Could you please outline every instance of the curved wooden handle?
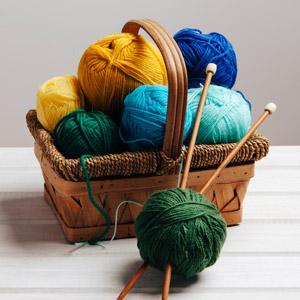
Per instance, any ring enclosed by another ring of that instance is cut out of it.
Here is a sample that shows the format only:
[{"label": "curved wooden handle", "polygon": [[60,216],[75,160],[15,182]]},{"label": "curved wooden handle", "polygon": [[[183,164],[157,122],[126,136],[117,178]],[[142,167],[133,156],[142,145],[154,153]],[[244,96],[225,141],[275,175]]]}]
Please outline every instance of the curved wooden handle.
[{"label": "curved wooden handle", "polygon": [[183,141],[185,118],[187,99],[188,84],[187,81],[187,74],[184,60],[180,51],[174,39],[155,21],[147,19],[143,19],[141,20],[131,20],[124,25],[122,32],[137,34],[141,28],[149,34],[161,52],[165,63],[168,77],[168,107],[166,124],[163,147],[163,150],[166,155],[174,159],[178,158],[180,154]]}]

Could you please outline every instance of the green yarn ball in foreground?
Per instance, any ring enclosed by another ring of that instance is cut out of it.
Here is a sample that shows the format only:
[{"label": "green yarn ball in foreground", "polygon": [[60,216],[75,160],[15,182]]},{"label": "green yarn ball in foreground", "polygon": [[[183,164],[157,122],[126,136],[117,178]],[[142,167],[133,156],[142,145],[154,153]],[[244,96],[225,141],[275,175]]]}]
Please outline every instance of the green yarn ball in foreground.
[{"label": "green yarn ball in foreground", "polygon": [[60,121],[55,128],[54,133],[54,140],[55,144],[61,153],[67,158],[78,158],[83,155],[100,155],[117,152],[120,150],[120,143],[118,131],[118,128],[111,118],[99,111],[86,111],[82,109],[71,112],[62,119]]},{"label": "green yarn ball in foreground", "polygon": [[158,192],[153,194],[144,206],[135,223],[137,239],[141,257],[152,266],[164,271],[166,263],[171,262],[173,272],[188,278],[193,276],[215,263],[226,238],[226,224],[220,213],[214,205],[202,195],[191,190],[185,189],[175,188]]}]

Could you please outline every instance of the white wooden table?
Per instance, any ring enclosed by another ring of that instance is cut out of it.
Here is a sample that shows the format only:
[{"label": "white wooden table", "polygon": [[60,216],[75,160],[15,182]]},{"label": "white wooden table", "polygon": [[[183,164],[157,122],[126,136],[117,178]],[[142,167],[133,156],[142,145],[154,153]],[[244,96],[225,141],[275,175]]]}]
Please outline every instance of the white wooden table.
[{"label": "white wooden table", "polygon": [[[0,298],[5,300],[50,299],[78,300],[83,299],[116,299],[117,294],[141,261],[138,252],[135,239],[131,239],[115,241],[105,248],[98,246],[89,246],[73,252],[75,246],[67,243],[64,238],[59,226],[50,209],[43,200],[43,181],[39,167],[31,148],[0,148]],[[244,205],[244,222],[239,226],[229,228],[228,237],[219,260],[214,266],[204,271],[195,280],[187,281],[177,278],[173,280],[169,299],[242,300],[252,299],[274,300],[300,299],[300,146],[298,147],[272,147],[269,156],[256,164],[256,177],[251,181]],[[126,299],[160,299],[161,288],[163,276],[158,270],[150,269]]]}]

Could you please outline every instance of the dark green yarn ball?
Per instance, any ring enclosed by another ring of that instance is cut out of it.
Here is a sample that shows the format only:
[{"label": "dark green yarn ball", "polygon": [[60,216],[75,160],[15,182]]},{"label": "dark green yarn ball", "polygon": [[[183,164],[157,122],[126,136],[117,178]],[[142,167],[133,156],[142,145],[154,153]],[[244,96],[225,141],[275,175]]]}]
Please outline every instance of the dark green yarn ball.
[{"label": "dark green yarn ball", "polygon": [[144,206],[135,223],[137,239],[141,257],[151,265],[163,271],[165,266],[169,261],[173,268],[174,273],[187,277],[191,277],[195,275],[199,272],[215,263],[226,238],[226,224],[220,213],[214,205],[202,195],[191,190],[185,189],[175,188],[158,192],[153,194]]},{"label": "dark green yarn ball", "polygon": [[117,152],[120,150],[120,142],[118,128],[110,117],[99,111],[87,111],[80,109],[72,112],[65,116],[57,125],[54,130],[54,140],[55,144],[61,153],[67,158],[78,158],[83,155],[99,155]]}]

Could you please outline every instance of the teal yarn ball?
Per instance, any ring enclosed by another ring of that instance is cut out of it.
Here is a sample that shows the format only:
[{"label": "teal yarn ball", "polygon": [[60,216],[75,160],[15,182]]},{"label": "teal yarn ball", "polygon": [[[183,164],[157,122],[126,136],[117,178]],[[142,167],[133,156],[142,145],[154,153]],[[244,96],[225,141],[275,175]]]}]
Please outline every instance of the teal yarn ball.
[{"label": "teal yarn ball", "polygon": [[168,262],[172,264],[172,269],[174,273],[188,278],[193,276],[215,263],[218,258],[226,237],[227,228],[225,222],[217,208],[202,195],[191,190],[186,189],[174,188],[154,193],[146,203],[136,220],[135,225],[139,251],[142,258],[154,267],[163,270]]},{"label": "teal yarn ball", "polygon": [[[122,140],[127,146],[130,151],[138,151],[150,149],[157,149],[161,148],[163,144],[166,121],[168,101],[168,87],[164,86],[142,85],[129,94],[125,99],[120,129],[120,135]],[[191,112],[187,112],[184,133],[184,138],[187,138],[192,122],[192,116]]]},{"label": "teal yarn ball", "polygon": [[99,155],[112,153],[120,151],[120,141],[118,133],[118,128],[111,118],[99,111],[87,111],[80,109],[81,110],[76,110],[68,114],[63,118],[60,121],[54,129],[54,142],[60,152],[67,158],[78,158],[83,155]]},{"label": "teal yarn ball", "polygon": [[[242,139],[247,132],[251,125],[252,118],[251,115],[251,106],[248,100],[244,97],[242,93],[238,92],[222,87],[214,85],[210,85],[207,96],[196,142],[196,144],[211,144],[230,143],[237,142]],[[203,87],[195,89],[190,89],[188,93],[188,110],[191,110],[193,118],[193,123],[194,123]]]}]

